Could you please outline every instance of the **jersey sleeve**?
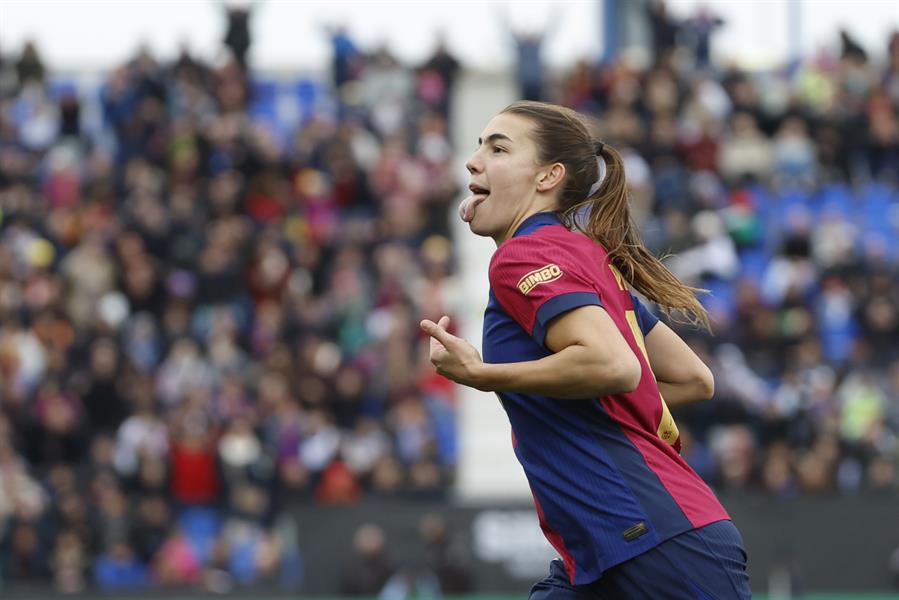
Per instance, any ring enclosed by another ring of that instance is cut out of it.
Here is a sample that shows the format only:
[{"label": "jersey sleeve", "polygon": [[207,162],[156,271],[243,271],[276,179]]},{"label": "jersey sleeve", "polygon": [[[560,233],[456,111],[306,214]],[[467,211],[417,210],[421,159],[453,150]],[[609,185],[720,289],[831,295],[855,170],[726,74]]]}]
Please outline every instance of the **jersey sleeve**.
[{"label": "jersey sleeve", "polygon": [[491,263],[489,273],[491,288],[500,305],[537,343],[544,345],[547,324],[555,317],[575,308],[588,305],[602,306],[598,288],[583,275],[576,262],[576,257],[544,240],[525,237],[508,240],[496,253]]},{"label": "jersey sleeve", "polygon": [[658,322],[659,318],[653,314],[641,300],[631,292],[631,297],[640,330],[645,338]]}]

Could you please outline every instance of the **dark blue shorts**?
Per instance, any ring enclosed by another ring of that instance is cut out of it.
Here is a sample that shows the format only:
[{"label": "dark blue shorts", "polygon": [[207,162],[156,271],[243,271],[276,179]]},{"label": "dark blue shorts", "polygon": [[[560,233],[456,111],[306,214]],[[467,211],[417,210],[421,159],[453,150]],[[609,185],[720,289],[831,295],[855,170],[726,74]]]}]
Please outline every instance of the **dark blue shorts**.
[{"label": "dark blue shorts", "polygon": [[609,569],[595,582],[585,585],[571,586],[561,560],[552,560],[549,576],[535,585],[530,592],[530,600],[742,600],[751,598],[747,569],[747,558],[739,532],[730,520],[724,520],[681,534],[634,558]]}]

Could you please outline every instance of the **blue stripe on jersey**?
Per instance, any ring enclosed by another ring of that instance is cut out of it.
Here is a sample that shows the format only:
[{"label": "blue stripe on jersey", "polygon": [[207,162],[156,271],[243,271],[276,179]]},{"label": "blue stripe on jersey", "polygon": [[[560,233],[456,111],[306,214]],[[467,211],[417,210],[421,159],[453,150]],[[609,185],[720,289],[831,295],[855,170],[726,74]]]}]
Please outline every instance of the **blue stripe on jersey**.
[{"label": "blue stripe on jersey", "polygon": [[[483,327],[482,340],[483,359],[487,362],[497,363],[502,362],[535,360],[545,357],[550,353],[540,345],[536,344],[518,324],[504,312],[491,288],[489,292]],[[508,359],[508,349],[514,349],[514,359]]]},{"label": "blue stripe on jersey", "polygon": [[546,328],[550,320],[557,316],[574,308],[587,305],[597,305],[602,306],[597,294],[588,292],[570,292],[552,298],[543,303],[537,312],[532,334],[533,339],[539,344],[543,346],[545,340]]},{"label": "blue stripe on jersey", "polygon": [[529,234],[546,225],[560,225],[562,222],[558,214],[551,211],[545,211],[543,212],[535,213],[524,220],[513,235],[515,237]]},{"label": "blue stripe on jersey", "polygon": [[[598,410],[590,400],[572,400],[560,401],[540,396],[500,393],[517,441],[515,452],[526,473],[533,492],[541,506],[546,525],[559,534],[576,565],[574,583],[579,584],[594,581],[607,569],[655,547],[661,541],[650,512],[644,510],[608,447],[629,443],[620,432],[609,436],[610,430],[597,428]],[[646,531],[630,541],[625,536],[625,532],[642,524]]]},{"label": "blue stripe on jersey", "polygon": [[658,317],[651,313],[647,307],[640,300],[637,296],[631,293],[631,298],[639,326],[645,339],[646,336],[659,321]]},{"label": "blue stripe on jersey", "polygon": [[[599,400],[594,400],[593,404],[597,410],[591,424],[600,431],[604,446],[641,506],[647,513],[661,539],[666,539],[672,536],[693,528],[682,509],[666,489],[657,475],[646,463],[638,448],[628,439],[618,423],[610,417]],[[608,440],[617,440],[614,444],[604,443]]]}]

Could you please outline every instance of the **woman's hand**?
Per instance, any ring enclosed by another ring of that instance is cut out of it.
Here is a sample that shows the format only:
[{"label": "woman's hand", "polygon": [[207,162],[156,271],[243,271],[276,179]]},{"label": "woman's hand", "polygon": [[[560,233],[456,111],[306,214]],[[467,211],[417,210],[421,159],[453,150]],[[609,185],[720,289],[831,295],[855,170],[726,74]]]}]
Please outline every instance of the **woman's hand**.
[{"label": "woman's hand", "polygon": [[435,367],[438,373],[458,383],[479,389],[481,384],[479,376],[484,364],[476,348],[463,339],[452,335],[446,329],[450,322],[450,317],[443,315],[437,324],[427,319],[420,322],[421,329],[431,336],[429,354],[431,362]]}]

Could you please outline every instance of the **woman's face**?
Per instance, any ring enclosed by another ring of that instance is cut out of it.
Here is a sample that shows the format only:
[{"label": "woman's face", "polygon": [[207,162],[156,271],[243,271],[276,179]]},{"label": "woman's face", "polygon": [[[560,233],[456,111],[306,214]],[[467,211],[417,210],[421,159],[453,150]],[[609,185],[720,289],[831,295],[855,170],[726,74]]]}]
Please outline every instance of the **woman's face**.
[{"label": "woman's face", "polygon": [[470,174],[469,188],[473,194],[465,199],[459,209],[461,218],[468,223],[472,231],[478,235],[492,237],[499,244],[508,239],[523,220],[535,212],[549,209],[545,198],[538,195],[538,184],[545,170],[537,164],[537,148],[530,135],[534,125],[527,119],[513,114],[496,115],[481,133],[476,150],[465,165]]}]

